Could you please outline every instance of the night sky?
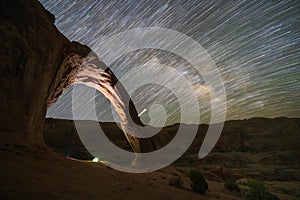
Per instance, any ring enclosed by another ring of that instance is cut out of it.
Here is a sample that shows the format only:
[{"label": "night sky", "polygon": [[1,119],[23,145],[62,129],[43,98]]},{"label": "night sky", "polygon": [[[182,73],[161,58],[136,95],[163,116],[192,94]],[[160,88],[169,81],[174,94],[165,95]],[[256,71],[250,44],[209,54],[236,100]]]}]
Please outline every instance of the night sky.
[{"label": "night sky", "polygon": [[[56,16],[56,26],[68,39],[77,41],[90,47],[101,58],[97,51],[99,43],[101,39],[132,28],[157,27],[172,29],[188,35],[205,48],[215,63],[223,79],[227,98],[227,120],[257,117],[266,117],[270,118],[284,116],[300,118],[300,1],[263,1],[259,0],[239,1],[201,1],[197,0],[181,1],[142,1],[134,0],[116,1],[112,0],[100,1],[88,0],[84,1],[64,0],[41,0],[42,5]],[[190,63],[176,55],[162,50],[144,49],[123,55],[109,66],[119,79],[131,69],[139,65],[160,63],[172,67],[182,74],[191,84],[198,99],[201,112],[201,123],[209,123],[210,111],[210,87],[206,85],[200,74],[196,72]],[[170,91],[162,86],[156,85],[146,85],[132,92],[132,97],[139,113],[155,104],[159,104],[164,107],[168,118],[166,124],[172,124],[180,121],[180,107],[174,93],[186,92],[180,89],[180,83],[173,83],[178,85],[178,91]],[[72,119],[71,98],[72,87],[63,95],[55,105],[48,110],[47,117]],[[96,107],[99,121],[112,121],[111,108],[102,94],[98,93],[96,100]],[[160,122],[151,121],[147,110],[141,117],[144,123],[155,125]],[[183,123],[198,123],[193,115]],[[93,92],[91,88],[82,87],[82,93]],[[89,110],[82,119],[89,119]],[[157,109],[157,116],[161,110]],[[154,119],[156,114],[152,112]]]}]

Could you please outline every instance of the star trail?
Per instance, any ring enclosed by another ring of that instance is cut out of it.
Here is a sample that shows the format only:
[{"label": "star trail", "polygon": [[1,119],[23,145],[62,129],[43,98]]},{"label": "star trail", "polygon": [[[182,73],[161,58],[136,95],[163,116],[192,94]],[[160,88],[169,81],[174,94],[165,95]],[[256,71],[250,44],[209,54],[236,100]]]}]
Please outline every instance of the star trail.
[{"label": "star trail", "polygon": [[[51,1],[47,0],[41,0],[42,5],[57,17],[55,23],[58,29],[71,41],[77,41],[88,46],[97,54],[99,40],[129,29],[148,27],[158,27],[172,29],[188,35],[205,48],[215,63],[223,79],[227,98],[227,115],[226,120],[241,119],[256,117],[267,117],[271,118],[284,116],[291,117],[300,117],[300,2],[295,0],[277,1],[258,0],[250,1],[199,1],[195,0],[187,1],[142,1],[132,0],[120,1],[110,0],[100,1],[88,0],[84,1],[62,0]],[[204,83],[202,78],[187,61],[169,52],[152,49],[143,49],[126,54],[117,59],[109,66],[119,79],[133,67],[147,63],[159,63],[173,67],[181,73],[186,79],[190,81],[198,98],[201,111],[201,123],[209,122],[210,113],[209,94],[210,88]],[[180,121],[180,111],[178,103],[173,93],[162,86],[156,85],[147,85],[134,92],[132,98],[139,113],[144,112],[141,117],[144,123],[150,123],[148,110],[151,105],[158,104],[162,105],[166,110],[168,117],[166,124],[172,124]],[[71,98],[72,87],[61,96],[55,105],[48,109],[47,117],[72,119]],[[114,121],[109,102],[100,92],[96,99],[97,114],[100,121]],[[192,115],[190,119],[183,123],[194,123]],[[82,91],[88,92],[93,89],[86,88]],[[177,92],[182,92],[179,83]],[[89,119],[88,110],[85,119]]]}]

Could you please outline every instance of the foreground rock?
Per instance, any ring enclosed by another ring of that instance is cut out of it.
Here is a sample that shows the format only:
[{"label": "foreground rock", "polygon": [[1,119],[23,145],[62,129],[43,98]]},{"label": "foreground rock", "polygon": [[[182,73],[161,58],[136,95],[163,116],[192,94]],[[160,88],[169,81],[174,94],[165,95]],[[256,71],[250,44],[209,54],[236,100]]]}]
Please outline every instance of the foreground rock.
[{"label": "foreground rock", "polygon": [[0,12],[0,53],[1,57],[0,62],[0,103],[0,129],[1,133],[0,135],[2,143],[12,144],[21,143],[28,145],[42,145],[42,133],[47,103],[53,101],[57,96],[57,92],[63,88],[71,84],[70,80],[74,74],[69,73],[79,67],[83,58],[90,52],[89,48],[75,42],[71,42],[60,33],[54,25],[54,16],[44,9],[38,1],[34,0],[14,0],[12,1],[1,1]]}]

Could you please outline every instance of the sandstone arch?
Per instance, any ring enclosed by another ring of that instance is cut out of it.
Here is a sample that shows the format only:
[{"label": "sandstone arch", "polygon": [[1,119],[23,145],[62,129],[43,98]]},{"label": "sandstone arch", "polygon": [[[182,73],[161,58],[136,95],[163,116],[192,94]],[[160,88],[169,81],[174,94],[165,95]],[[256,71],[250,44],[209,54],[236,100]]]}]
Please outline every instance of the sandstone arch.
[{"label": "sandstone arch", "polygon": [[[71,42],[57,30],[54,24],[55,19],[53,15],[43,8],[39,2],[34,0],[16,0],[12,1],[1,1],[0,12],[1,23],[0,42],[1,45],[0,52],[1,57],[0,62],[0,96],[1,102],[0,106],[1,116],[0,123],[1,131],[0,138],[5,145],[15,144],[43,146],[42,133],[46,109],[56,101],[62,92],[73,84],[83,62],[85,62],[87,56],[91,51],[88,47],[75,42]],[[112,88],[117,87],[123,99],[131,103],[124,109],[125,115],[130,116],[136,124],[143,126],[142,122],[140,121],[135,108],[128,94],[121,84],[116,85],[118,80],[112,72],[98,59],[93,59],[92,62],[101,67],[109,78],[109,82]],[[154,144],[149,140],[141,140],[138,138],[126,135],[135,152],[149,151],[149,149],[154,149]]]}]

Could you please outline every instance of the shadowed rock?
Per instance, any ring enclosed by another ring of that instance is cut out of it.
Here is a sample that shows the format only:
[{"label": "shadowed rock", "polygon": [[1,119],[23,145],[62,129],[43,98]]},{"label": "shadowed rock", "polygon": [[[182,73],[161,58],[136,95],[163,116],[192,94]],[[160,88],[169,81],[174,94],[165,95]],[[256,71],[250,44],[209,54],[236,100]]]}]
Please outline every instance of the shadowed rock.
[{"label": "shadowed rock", "polygon": [[44,9],[38,1],[32,0],[14,0],[12,1],[1,1],[0,12],[0,53],[1,57],[0,62],[0,96],[1,102],[0,107],[1,115],[0,119],[1,135],[1,140],[5,143],[25,143],[26,145],[35,144],[43,145],[42,133],[47,103],[53,101],[57,96],[57,88],[64,87],[70,84],[71,72],[79,67],[84,57],[90,52],[89,48],[75,42],[71,42],[60,33],[53,24],[54,22],[54,16]]},{"label": "shadowed rock", "polygon": [[[126,91],[118,81],[114,74],[105,66],[105,64],[95,57],[91,61],[87,56],[91,51],[89,48],[76,42],[71,42],[58,31],[54,25],[54,16],[42,7],[42,6],[37,0],[12,0],[12,1],[0,1],[0,53],[1,57],[0,62],[0,98],[1,102],[0,107],[1,114],[0,121],[1,132],[0,139],[7,144],[43,145],[42,134],[46,109],[55,103],[59,96],[76,81],[93,87],[101,92],[109,98],[123,120],[122,127],[128,140],[135,152],[144,152],[140,143],[145,143],[144,147],[148,150],[153,148],[152,143],[127,134],[129,127],[133,126],[133,123],[141,127],[143,126],[137,115],[136,110]],[[94,78],[93,74],[86,74],[91,68],[96,69],[100,76]],[[119,103],[113,101],[118,93]],[[90,79],[82,79],[83,75],[88,75]],[[141,134],[136,132],[134,136]],[[110,93],[115,95],[111,98]],[[121,107],[122,102],[126,103]]]}]

